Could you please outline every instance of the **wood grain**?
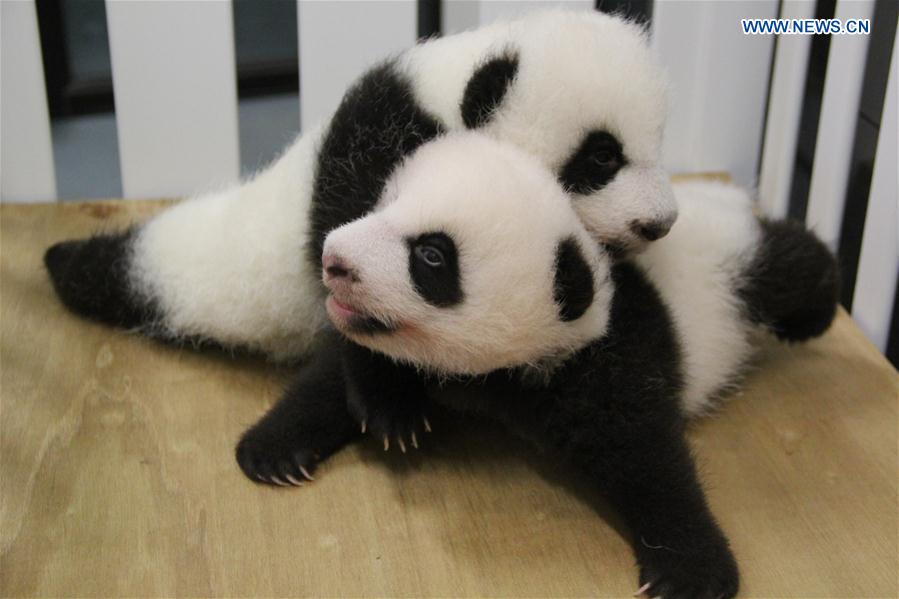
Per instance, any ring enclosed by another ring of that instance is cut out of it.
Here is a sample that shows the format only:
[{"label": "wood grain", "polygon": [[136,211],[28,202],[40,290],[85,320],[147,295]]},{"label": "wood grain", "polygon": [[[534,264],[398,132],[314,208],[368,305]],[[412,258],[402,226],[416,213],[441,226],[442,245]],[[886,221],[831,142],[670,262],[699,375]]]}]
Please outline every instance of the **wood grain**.
[{"label": "wood grain", "polygon": [[[232,458],[235,439],[276,399],[287,373],[257,360],[174,349],[78,319],[58,304],[41,263],[42,251],[52,242],[122,225],[158,210],[159,202],[99,202],[48,206],[4,205],[0,210],[0,477],[0,595],[11,596],[626,596],[638,586],[633,560],[615,522],[591,492],[497,428],[443,418],[419,455],[384,454],[372,442],[347,449],[322,467],[316,483],[288,491],[257,486],[244,479]],[[899,377],[843,313],[830,333],[809,345],[768,347],[740,391],[714,416],[696,422],[690,431],[712,506],[731,541],[743,572],[743,597],[896,597],[897,591],[897,407]]]}]

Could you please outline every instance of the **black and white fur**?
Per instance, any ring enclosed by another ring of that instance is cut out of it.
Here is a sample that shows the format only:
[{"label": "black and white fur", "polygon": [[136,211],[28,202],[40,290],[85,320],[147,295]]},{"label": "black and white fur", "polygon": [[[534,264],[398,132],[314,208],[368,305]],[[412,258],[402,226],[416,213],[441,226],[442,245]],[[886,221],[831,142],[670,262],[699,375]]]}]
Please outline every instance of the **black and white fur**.
[{"label": "black and white fur", "polygon": [[640,569],[641,590],[652,596],[698,599],[735,596],[738,586],[737,567],[726,540],[708,509],[684,435],[686,417],[704,411],[721,389],[734,383],[752,354],[751,336],[764,326],[785,340],[800,340],[823,333],[834,317],[837,289],[835,261],[824,245],[799,225],[757,219],[745,191],[715,182],[678,185],[681,216],[669,235],[632,261],[613,263],[594,247],[553,176],[520,150],[473,134],[448,136],[417,151],[391,179],[373,213],[330,233],[324,245],[323,277],[329,289],[328,312],[336,328],[354,343],[331,338],[328,347],[342,346],[341,351],[323,352],[264,419],[244,434],[236,452],[241,469],[253,480],[278,485],[300,484],[325,457],[366,430],[387,446],[416,446],[428,427],[428,406],[435,402],[457,409],[476,409],[497,419],[592,480],[627,523]]},{"label": "black and white fur", "polygon": [[329,231],[370,211],[389,177],[408,153],[445,132],[473,128],[524,149],[538,157],[569,191],[581,220],[598,241],[633,252],[666,233],[676,216],[676,205],[658,157],[665,112],[665,78],[652,57],[642,27],[602,13],[546,12],[421,44],[371,69],[355,83],[327,124],[303,134],[274,164],[243,185],[185,201],[127,232],[59,244],[49,249],[44,260],[61,300],[79,314],[164,339],[202,341],[264,352],[279,360],[306,356],[315,334],[326,324],[318,275],[323,240]]}]

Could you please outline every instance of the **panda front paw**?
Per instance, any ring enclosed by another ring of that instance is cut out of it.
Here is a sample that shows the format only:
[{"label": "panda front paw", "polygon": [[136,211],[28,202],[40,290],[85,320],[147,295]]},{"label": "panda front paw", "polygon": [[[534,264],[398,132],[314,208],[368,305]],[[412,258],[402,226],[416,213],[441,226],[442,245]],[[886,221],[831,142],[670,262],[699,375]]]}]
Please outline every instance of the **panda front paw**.
[{"label": "panda front paw", "polygon": [[316,452],[305,446],[301,439],[291,436],[270,435],[266,430],[250,429],[243,436],[236,448],[236,459],[243,473],[251,480],[258,483],[281,486],[303,486],[303,484],[314,480],[312,475],[320,458]]},{"label": "panda front paw", "polygon": [[641,539],[642,550],[638,554],[641,587],[634,596],[657,597],[664,599],[728,599],[736,596],[739,585],[739,575],[736,562],[724,538],[715,538],[695,546],[688,551],[679,552],[665,546],[654,546]]},{"label": "panda front paw", "polygon": [[431,432],[431,425],[424,411],[423,402],[404,401],[407,397],[402,400],[376,402],[372,401],[360,402],[349,402],[350,412],[358,422],[362,433],[371,435],[381,442],[385,451],[395,447],[405,454],[408,448],[418,449],[420,439],[427,433]]}]

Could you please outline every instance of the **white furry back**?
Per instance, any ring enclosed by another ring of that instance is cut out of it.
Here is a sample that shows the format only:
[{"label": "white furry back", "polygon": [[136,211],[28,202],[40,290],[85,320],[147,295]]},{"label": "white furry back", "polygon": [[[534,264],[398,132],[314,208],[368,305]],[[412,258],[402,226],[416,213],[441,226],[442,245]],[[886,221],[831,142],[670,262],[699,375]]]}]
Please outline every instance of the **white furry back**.
[{"label": "white furry back", "polygon": [[690,415],[699,414],[710,406],[715,394],[735,380],[751,353],[750,334],[752,327],[744,318],[734,290],[745,268],[752,259],[760,242],[761,228],[752,211],[752,203],[747,191],[731,185],[714,182],[686,182],[673,185],[679,208],[679,217],[668,236],[652,244],[637,260],[660,291],[674,318],[685,359],[685,378],[684,409]]},{"label": "white furry back", "polygon": [[312,271],[305,254],[316,150],[322,131],[317,128],[293,144],[277,161],[249,182],[234,188],[190,199],[164,212],[141,227],[134,249],[133,285],[157,304],[163,315],[162,326],[169,335],[210,337],[224,344],[247,347],[268,353],[278,360],[302,355],[314,334],[325,321],[321,294],[309,291],[319,275]]}]

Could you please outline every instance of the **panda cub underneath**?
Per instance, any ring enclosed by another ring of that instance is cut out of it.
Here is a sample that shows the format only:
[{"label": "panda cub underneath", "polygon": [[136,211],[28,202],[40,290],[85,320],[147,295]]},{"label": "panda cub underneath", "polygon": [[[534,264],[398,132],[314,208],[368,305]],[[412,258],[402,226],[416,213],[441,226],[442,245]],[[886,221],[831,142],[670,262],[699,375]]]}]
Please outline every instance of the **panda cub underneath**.
[{"label": "panda cub underneath", "polygon": [[390,431],[383,444],[417,445],[428,425],[427,412],[432,404],[487,413],[593,482],[627,523],[640,570],[641,590],[653,596],[691,598],[733,597],[738,589],[738,571],[726,539],[709,511],[684,434],[686,416],[705,410],[716,393],[733,382],[751,355],[750,334],[761,326],[790,341],[821,335],[834,317],[837,284],[835,262],[825,247],[799,225],[756,220],[746,195],[724,184],[686,185],[678,190],[682,216],[669,235],[633,261],[614,263],[588,235],[558,182],[539,162],[517,148],[476,134],[453,134],[421,147],[394,174],[372,213],[331,232],[324,243],[321,274],[328,289],[327,312],[335,328],[285,396],[237,445],[237,461],[247,476],[261,483],[300,484],[320,461],[366,431]]},{"label": "panda cub underneath", "polygon": [[215,345],[264,353],[280,361],[305,357],[317,332],[328,323],[323,307],[325,292],[319,278],[322,244],[330,230],[365,215],[376,203],[388,178],[410,152],[449,131],[474,129],[527,150],[554,172],[595,239],[633,253],[666,234],[678,211],[659,159],[666,103],[665,78],[650,49],[646,31],[636,23],[594,11],[536,11],[519,19],[423,42],[370,68],[350,87],[332,116],[322,126],[305,131],[275,162],[246,183],[184,201],[128,231],[62,242],[47,249],[45,264],[61,301],[80,315],[171,342]]}]

